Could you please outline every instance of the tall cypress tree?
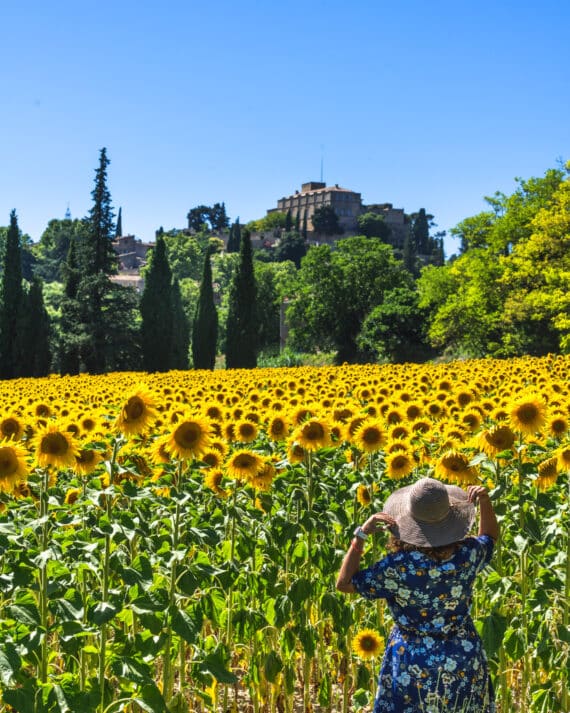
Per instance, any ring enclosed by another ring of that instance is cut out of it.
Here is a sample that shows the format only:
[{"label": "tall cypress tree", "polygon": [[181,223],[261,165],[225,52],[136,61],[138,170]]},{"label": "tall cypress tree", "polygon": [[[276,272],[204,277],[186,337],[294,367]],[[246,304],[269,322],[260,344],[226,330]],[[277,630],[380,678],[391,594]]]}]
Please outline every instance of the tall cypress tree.
[{"label": "tall cypress tree", "polygon": [[22,377],[38,377],[47,376],[50,372],[51,363],[50,330],[49,317],[44,305],[42,285],[40,280],[33,278],[28,291],[23,300],[24,309],[19,323],[18,342],[19,359],[17,363],[16,374]]},{"label": "tall cypress tree", "polygon": [[123,208],[119,207],[116,226],[115,235],[116,239],[122,236],[123,235],[122,222],[122,209]]},{"label": "tall cypress tree", "polygon": [[174,278],[171,289],[173,327],[173,333],[170,360],[170,369],[184,370],[188,368],[190,332],[190,327],[188,319],[184,310],[180,290],[180,285],[178,280]]},{"label": "tall cypress tree", "polygon": [[245,229],[241,237],[240,257],[238,267],[231,284],[230,291],[229,306],[226,329],[226,368],[254,368],[257,364],[257,337],[258,333],[256,315],[257,310],[256,299],[256,287],[252,254],[250,232]]},{"label": "tall cypress tree", "polygon": [[87,232],[78,252],[79,264],[82,275],[78,290],[78,298],[81,304],[81,321],[85,335],[81,348],[82,367],[90,373],[102,373],[107,369],[110,361],[112,320],[123,315],[113,313],[108,304],[113,287],[109,277],[117,272],[117,258],[112,243],[114,236],[114,214],[112,209],[110,192],[107,185],[107,169],[110,162],[104,147],[100,152],[99,166],[96,171],[95,186],[92,192],[93,205],[86,220]]},{"label": "tall cypress tree", "polygon": [[285,228],[285,232],[291,232],[293,224],[292,218],[291,209],[289,208],[286,215]]},{"label": "tall cypress tree", "polygon": [[241,240],[241,228],[239,222],[239,216],[231,226],[226,250],[227,253],[235,253],[239,252],[240,248]]},{"label": "tall cypress tree", "polygon": [[22,283],[22,263],[20,235],[15,209],[10,212],[10,224],[8,230],[4,257],[1,290],[0,319],[0,378],[11,378],[17,375],[18,345],[18,338],[19,322],[22,317],[24,293]]},{"label": "tall cypress tree", "polygon": [[171,287],[172,275],[167,256],[164,238],[158,237],[151,258],[150,265],[145,274],[145,284],[140,304],[140,310],[142,319],[141,330],[141,339],[143,367],[148,372],[167,371],[170,367],[170,356],[173,337],[173,311]]},{"label": "tall cypress tree", "polygon": [[73,237],[70,243],[66,262],[62,270],[64,282],[64,293],[61,305],[61,334],[59,346],[59,364],[60,374],[78,375],[80,368],[81,318],[81,311],[78,299],[78,291],[80,280],[80,272],[77,259],[76,241]]},{"label": "tall cypress tree", "polygon": [[207,250],[205,257],[199,298],[193,323],[192,338],[193,367],[197,369],[213,369],[215,365],[216,350],[218,327],[218,318],[214,300],[214,295],[212,281],[212,273],[210,259],[210,251]]}]

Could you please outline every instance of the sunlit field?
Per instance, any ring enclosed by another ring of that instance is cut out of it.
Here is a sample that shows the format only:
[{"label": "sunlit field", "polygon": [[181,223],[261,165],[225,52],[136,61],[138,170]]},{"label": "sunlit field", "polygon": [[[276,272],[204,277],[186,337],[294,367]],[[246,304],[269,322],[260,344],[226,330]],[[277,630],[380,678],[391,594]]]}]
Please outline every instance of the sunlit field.
[{"label": "sunlit field", "polygon": [[[131,373],[0,382],[0,595],[1,599],[0,646],[1,711],[78,713],[219,711],[335,713],[370,709],[384,640],[392,626],[386,606],[335,592],[334,580],[355,526],[377,511],[391,491],[426,474],[461,486],[478,482],[488,486],[503,529],[491,566],[478,579],[472,614],[486,646],[500,711],[569,712],[570,584],[569,568],[570,356],[497,361],[485,360],[426,365],[316,367],[154,374]],[[381,555],[384,543],[379,539],[365,552],[364,565]]]}]

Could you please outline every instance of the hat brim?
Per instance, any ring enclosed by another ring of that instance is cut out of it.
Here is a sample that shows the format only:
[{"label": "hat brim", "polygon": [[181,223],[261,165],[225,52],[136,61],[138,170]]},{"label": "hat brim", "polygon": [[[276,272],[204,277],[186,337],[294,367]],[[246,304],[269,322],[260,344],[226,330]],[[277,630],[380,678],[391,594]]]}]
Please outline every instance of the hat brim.
[{"label": "hat brim", "polygon": [[421,522],[413,518],[409,511],[409,496],[412,485],[402,488],[391,494],[384,504],[383,511],[397,522],[390,530],[394,537],[403,542],[420,547],[435,547],[448,545],[461,540],[469,533],[475,519],[475,506],[468,500],[466,492],[457,486],[445,485],[448,492],[450,507],[448,515],[442,520],[436,523]]}]

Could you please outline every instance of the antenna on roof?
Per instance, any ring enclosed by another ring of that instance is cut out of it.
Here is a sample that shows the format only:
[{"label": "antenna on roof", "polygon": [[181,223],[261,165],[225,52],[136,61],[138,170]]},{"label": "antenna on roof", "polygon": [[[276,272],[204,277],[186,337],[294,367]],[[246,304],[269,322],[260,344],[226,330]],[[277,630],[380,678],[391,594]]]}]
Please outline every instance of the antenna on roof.
[{"label": "antenna on roof", "polygon": [[324,145],[321,144],[321,153],[320,172],[320,181],[322,184],[323,180],[323,172],[324,152]]}]

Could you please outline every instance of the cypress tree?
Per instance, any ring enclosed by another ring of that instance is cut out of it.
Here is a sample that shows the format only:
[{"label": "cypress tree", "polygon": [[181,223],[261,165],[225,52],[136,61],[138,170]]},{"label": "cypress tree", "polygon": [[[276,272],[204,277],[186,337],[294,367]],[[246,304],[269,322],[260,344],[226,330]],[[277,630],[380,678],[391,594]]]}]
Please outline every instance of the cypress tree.
[{"label": "cypress tree", "polygon": [[89,373],[103,373],[112,359],[111,353],[113,348],[111,334],[114,330],[113,320],[124,318],[123,314],[109,308],[109,303],[112,299],[113,286],[109,277],[117,272],[117,259],[112,243],[114,235],[114,226],[110,192],[107,185],[107,168],[110,163],[104,147],[100,152],[100,159],[95,178],[95,186],[92,192],[93,205],[86,220],[86,236],[81,242],[78,258],[82,276],[78,290],[78,298],[81,305],[81,321],[85,337],[82,341],[81,355],[83,366]]},{"label": "cypress tree", "polygon": [[256,287],[252,254],[251,240],[249,231],[245,230],[241,237],[240,257],[238,266],[231,283],[228,314],[226,326],[226,368],[254,368],[257,364],[257,322]]},{"label": "cypress tree", "polygon": [[170,369],[184,370],[188,368],[190,329],[188,319],[184,310],[180,290],[179,280],[175,279],[172,284],[171,290],[173,325],[173,332],[170,363]]},{"label": "cypress tree", "polygon": [[218,325],[218,318],[214,300],[214,295],[212,283],[212,274],[209,251],[207,251],[205,257],[199,298],[193,323],[192,336],[192,344],[193,366],[197,369],[213,369],[215,365]]},{"label": "cypress tree", "polygon": [[158,237],[152,254],[150,265],[145,274],[145,284],[140,304],[140,310],[142,319],[141,330],[141,340],[143,367],[148,372],[167,371],[170,367],[170,355],[173,336],[173,311],[171,287],[172,275],[167,256],[164,238]]},{"label": "cypress tree", "polygon": [[295,232],[300,233],[300,209],[298,209],[295,216]]},{"label": "cypress tree", "polygon": [[116,226],[115,237],[118,238],[122,236],[123,235],[122,226],[122,209],[123,208],[119,207]]},{"label": "cypress tree", "polygon": [[291,209],[288,209],[286,216],[285,225],[285,232],[291,232],[293,224],[292,219]]},{"label": "cypress tree", "polygon": [[239,252],[240,248],[241,240],[241,228],[239,222],[239,216],[236,221],[231,225],[226,252],[229,253],[234,253]]},{"label": "cypress tree", "polygon": [[15,209],[10,212],[10,223],[7,234],[2,273],[0,315],[0,378],[11,378],[17,375],[18,345],[18,338],[19,324],[23,310],[24,293],[22,283],[22,264],[20,234]]},{"label": "cypress tree", "polygon": [[70,243],[66,262],[63,269],[64,287],[64,294],[61,305],[61,334],[59,348],[59,368],[61,374],[75,375],[79,373],[80,367],[80,358],[81,328],[80,319],[81,311],[78,299],[78,291],[80,280],[80,271],[78,267],[76,241],[73,237]]},{"label": "cypress tree", "polygon": [[18,337],[19,357],[16,371],[18,376],[25,377],[39,377],[46,376],[50,373],[51,361],[50,334],[50,326],[49,317],[45,308],[41,281],[35,278],[31,282],[27,295],[25,293],[23,302],[24,308],[20,322]]},{"label": "cypress tree", "polygon": [[304,241],[308,240],[307,239],[308,223],[307,209],[305,209],[303,215],[302,228],[301,233]]}]

